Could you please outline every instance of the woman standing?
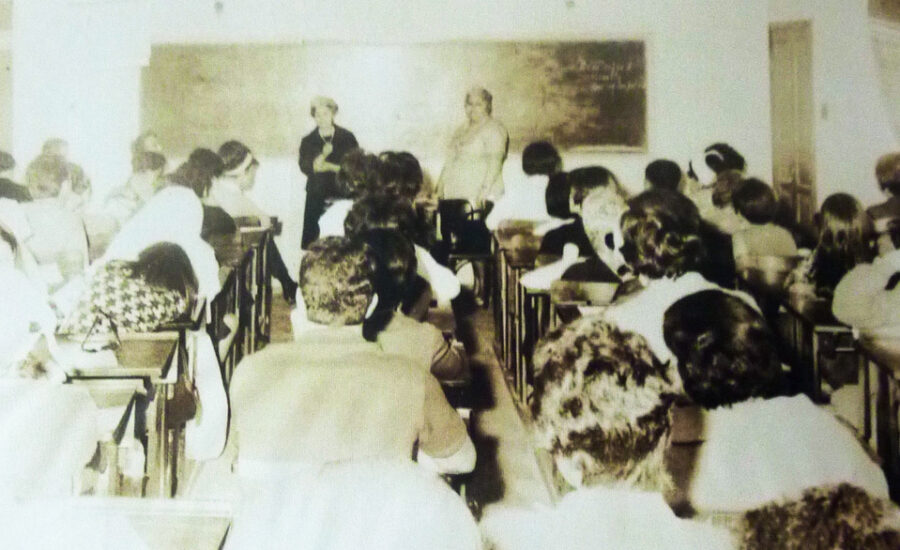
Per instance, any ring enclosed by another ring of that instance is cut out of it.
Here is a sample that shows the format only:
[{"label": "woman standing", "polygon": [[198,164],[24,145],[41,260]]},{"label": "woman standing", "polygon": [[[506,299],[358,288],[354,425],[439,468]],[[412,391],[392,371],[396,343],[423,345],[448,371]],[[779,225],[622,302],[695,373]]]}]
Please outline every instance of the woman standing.
[{"label": "woman standing", "polygon": [[334,124],[334,117],[339,109],[334,100],[324,97],[317,97],[312,100],[310,113],[316,122],[317,128],[302,139],[299,151],[299,165],[301,172],[307,176],[306,199],[303,222],[302,248],[306,249],[310,243],[318,238],[318,220],[325,209],[327,200],[338,195],[336,175],[340,168],[341,160],[346,152],[358,146],[355,136],[349,131]]},{"label": "woman standing", "polygon": [[473,88],[466,94],[465,107],[467,122],[455,131],[451,142],[447,160],[439,179],[437,193],[438,198],[455,199],[466,199],[476,208],[480,208],[485,200],[495,200],[503,194],[502,165],[507,156],[509,139],[507,129],[492,117],[492,95],[484,88]]}]

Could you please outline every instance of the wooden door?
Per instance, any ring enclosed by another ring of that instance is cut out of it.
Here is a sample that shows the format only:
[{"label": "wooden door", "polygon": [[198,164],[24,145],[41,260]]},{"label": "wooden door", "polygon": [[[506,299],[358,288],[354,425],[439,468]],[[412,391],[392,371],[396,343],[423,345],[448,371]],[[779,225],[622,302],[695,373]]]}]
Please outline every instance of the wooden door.
[{"label": "wooden door", "polygon": [[771,85],[770,83],[773,157],[773,184],[779,199],[788,204],[795,220],[805,225],[812,224],[816,208],[814,157],[814,141],[812,83],[812,36],[810,21],[798,21],[785,23],[771,24],[769,31]]}]

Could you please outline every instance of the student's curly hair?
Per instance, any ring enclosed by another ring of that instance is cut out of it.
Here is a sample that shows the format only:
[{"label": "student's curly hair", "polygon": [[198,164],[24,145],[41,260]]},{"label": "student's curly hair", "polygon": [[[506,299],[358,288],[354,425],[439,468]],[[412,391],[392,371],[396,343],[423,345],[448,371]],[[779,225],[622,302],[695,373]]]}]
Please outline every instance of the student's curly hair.
[{"label": "student's curly hair", "polygon": [[857,198],[845,193],[836,193],[826,198],[817,217],[819,228],[819,240],[814,253],[811,274],[817,288],[833,290],[847,272],[858,264],[872,261],[875,255],[873,222]]},{"label": "student's curly hair", "polygon": [[661,189],[651,189],[629,200],[628,209],[620,220],[624,241],[622,254],[635,273],[655,279],[666,277],[676,277],[688,271],[699,271],[706,260],[706,250],[701,237],[701,219],[696,206],[688,198],[677,192]]},{"label": "student's curly hair", "polygon": [[421,244],[416,215],[411,204],[407,201],[388,195],[377,194],[367,196],[354,202],[344,221],[345,236],[352,237],[360,236],[372,229],[394,229],[399,231],[407,238],[417,244]]},{"label": "student's curly hair", "polygon": [[664,455],[669,439],[672,384],[667,367],[655,358],[645,340],[639,335],[623,332],[599,318],[583,318],[550,332],[538,345],[534,354],[535,386],[533,409],[540,444],[553,455],[558,465],[565,464],[579,471],[584,485],[624,481],[646,490],[665,491],[671,488],[671,479],[665,470]]},{"label": "student's curly hair", "polygon": [[414,155],[405,151],[386,151],[379,154],[381,179],[384,193],[410,201],[414,200],[420,191],[424,180],[424,176],[419,162]]},{"label": "student's curly hair", "polygon": [[375,155],[370,154],[359,148],[354,148],[347,152],[342,159],[337,179],[340,194],[346,198],[356,199],[382,191],[380,168],[381,163]]},{"label": "student's curly hair", "polygon": [[360,324],[363,320],[367,309],[374,293],[368,270],[369,262],[367,246],[362,242],[343,237],[326,237],[313,242],[309,247],[301,262],[298,284],[306,305],[308,319],[316,323],[335,326]]},{"label": "student's curly hair", "polygon": [[696,403],[706,408],[713,408],[743,401],[753,397],[772,397],[782,394],[784,390],[783,374],[773,334],[760,314],[738,297],[716,290],[708,290],[692,294],[679,300],[667,309],[664,315],[663,331],[666,344],[678,360],[678,369],[686,393]]},{"label": "student's curly hair", "polygon": [[894,550],[900,547],[900,531],[884,522],[893,504],[873,497],[860,488],[843,483],[836,486],[812,488],[804,492],[800,499],[786,503],[773,503],[748,512],[743,516],[741,550],[767,550],[775,548],[783,550]]},{"label": "student's curly hair", "polygon": [[412,300],[417,268],[417,261],[413,243],[398,230],[390,229],[371,229],[362,235],[369,248],[369,276],[375,293],[378,297],[378,302],[374,312],[363,324],[363,337],[370,341],[375,341],[379,332],[385,328],[393,317],[395,311],[402,305]]}]

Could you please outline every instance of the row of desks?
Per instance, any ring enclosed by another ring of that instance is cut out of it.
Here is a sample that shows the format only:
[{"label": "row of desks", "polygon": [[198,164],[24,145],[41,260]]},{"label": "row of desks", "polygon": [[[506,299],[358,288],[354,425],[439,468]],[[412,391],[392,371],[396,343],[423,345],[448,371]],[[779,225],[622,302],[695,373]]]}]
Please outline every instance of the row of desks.
[{"label": "row of desks", "polygon": [[[71,357],[79,357],[84,361],[70,366],[68,373],[71,383],[86,385],[99,400],[115,398],[127,404],[120,426],[131,426],[138,439],[146,441],[146,459],[145,482],[139,496],[174,497],[185,472],[184,411],[196,406],[189,391],[194,387],[195,359],[187,340],[197,336],[204,327],[213,341],[226,387],[237,364],[243,356],[264,346],[269,341],[272,291],[270,270],[267,259],[272,237],[270,230],[250,230],[214,240],[212,244],[220,265],[221,292],[207,303],[198,304],[190,318],[169,324],[152,333],[119,333],[120,344],[114,352],[92,354],[78,353],[81,343],[60,341],[60,347],[72,349]],[[114,466],[116,445],[124,435],[120,429],[107,448]],[[117,495],[116,484],[109,491]]]}]

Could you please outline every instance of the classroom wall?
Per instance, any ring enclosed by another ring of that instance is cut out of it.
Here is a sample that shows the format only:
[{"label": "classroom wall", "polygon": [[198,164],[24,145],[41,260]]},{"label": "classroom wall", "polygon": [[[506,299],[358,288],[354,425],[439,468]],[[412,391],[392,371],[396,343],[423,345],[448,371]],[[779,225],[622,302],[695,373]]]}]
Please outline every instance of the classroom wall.
[{"label": "classroom wall", "polygon": [[882,153],[898,149],[898,138],[891,125],[891,120],[879,82],[874,59],[866,0],[769,0],[769,14],[771,21],[811,20],[812,24],[813,44],[813,84],[815,152],[817,194],[820,204],[830,194],[841,191],[852,192],[866,205],[883,199],[874,176],[875,161]]}]

